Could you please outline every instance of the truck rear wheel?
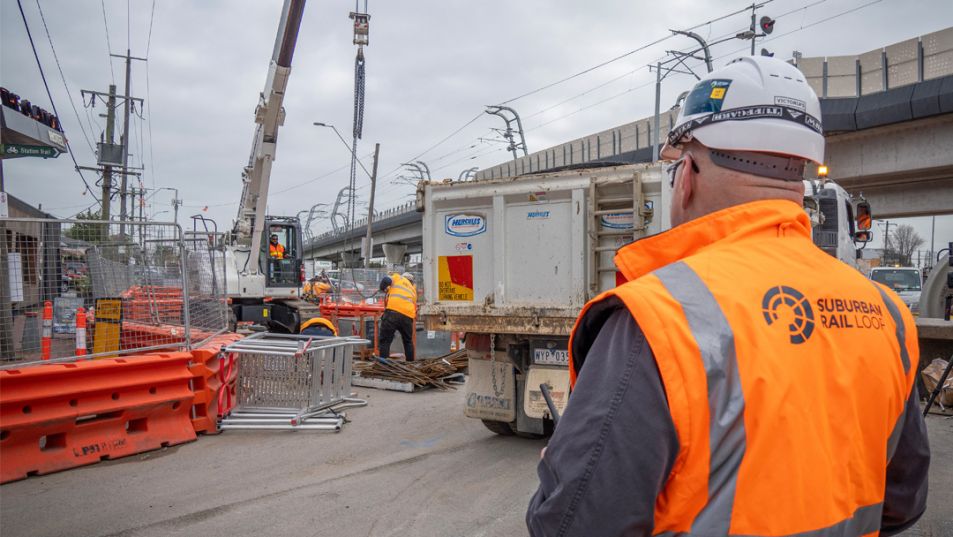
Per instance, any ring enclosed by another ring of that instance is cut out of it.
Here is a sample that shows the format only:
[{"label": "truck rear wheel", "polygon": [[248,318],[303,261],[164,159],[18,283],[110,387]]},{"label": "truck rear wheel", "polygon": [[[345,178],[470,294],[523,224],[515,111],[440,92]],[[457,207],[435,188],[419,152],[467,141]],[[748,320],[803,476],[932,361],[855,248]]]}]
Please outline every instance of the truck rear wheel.
[{"label": "truck rear wheel", "polygon": [[511,436],[515,434],[509,423],[497,421],[489,420],[481,420],[485,427],[494,433],[499,435],[506,436]]}]

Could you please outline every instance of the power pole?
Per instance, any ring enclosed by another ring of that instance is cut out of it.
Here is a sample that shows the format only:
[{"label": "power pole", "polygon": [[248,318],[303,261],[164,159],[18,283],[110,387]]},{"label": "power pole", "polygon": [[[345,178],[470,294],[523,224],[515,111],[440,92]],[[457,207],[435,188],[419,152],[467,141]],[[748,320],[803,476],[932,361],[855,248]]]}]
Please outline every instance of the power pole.
[{"label": "power pole", "polygon": [[[123,114],[122,155],[122,175],[120,191],[120,222],[126,221],[128,217],[127,210],[127,202],[126,197],[128,193],[127,187],[128,183],[128,167],[129,145],[130,140],[129,133],[130,108],[131,60],[147,61],[145,58],[132,57],[128,48],[126,55],[119,55],[111,54],[110,56],[117,57],[125,59],[125,94]],[[125,236],[124,224],[120,223],[120,235]]]},{"label": "power pole", "polygon": [[371,186],[367,222],[366,245],[367,250],[365,255],[364,264],[364,268],[369,268],[369,264],[373,254],[372,233],[372,227],[374,212],[374,204],[376,188],[376,182],[378,167],[379,150],[380,144],[376,142],[375,147],[374,158],[371,177]]},{"label": "power pole", "polygon": [[[120,144],[115,144],[116,128],[116,115],[117,99],[123,99],[125,116],[124,121],[125,127],[128,131],[130,101],[138,101],[141,107],[144,99],[129,96],[130,73],[127,65],[126,93],[122,95],[116,95],[116,85],[110,85],[108,93],[83,89],[81,93],[84,99],[90,95],[90,105],[94,106],[97,99],[104,101],[107,108],[105,116],[106,120],[105,140],[102,136],[97,146],[97,163],[99,167],[78,166],[81,169],[95,171],[101,173],[103,177],[101,194],[102,212],[102,219],[108,221],[111,217],[111,199],[113,184],[113,176],[118,173],[122,175],[120,193],[121,208],[120,220],[126,220],[127,175],[138,175],[138,172],[128,170],[128,149],[126,141],[127,137],[124,131]],[[124,226],[120,226],[120,234],[124,233]],[[121,171],[117,171],[115,167],[122,167]],[[129,57],[134,60],[139,58]]]},{"label": "power pole", "polygon": [[[102,208],[101,219],[108,222],[110,218],[112,179],[112,165],[103,165],[102,199]],[[109,93],[107,103],[107,118],[105,139],[108,144],[114,145],[116,94],[116,86],[112,83],[109,87]],[[108,237],[108,228],[104,235]]]},{"label": "power pole", "polygon": [[884,248],[884,264],[889,266],[890,242],[890,237],[889,232],[890,228],[890,224],[889,220],[886,220],[885,223]]}]

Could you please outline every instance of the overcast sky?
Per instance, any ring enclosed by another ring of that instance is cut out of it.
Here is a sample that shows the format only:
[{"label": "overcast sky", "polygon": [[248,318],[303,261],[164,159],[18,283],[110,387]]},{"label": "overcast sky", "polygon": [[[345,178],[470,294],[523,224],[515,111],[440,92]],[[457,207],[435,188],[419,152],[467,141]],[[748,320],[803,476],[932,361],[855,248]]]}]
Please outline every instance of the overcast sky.
[{"label": "overcast sky", "polygon": [[[508,157],[492,128],[503,126],[499,118],[484,115],[440,145],[433,146],[479,114],[484,105],[503,102],[666,36],[669,28],[687,28],[739,10],[751,2],[706,2],[699,0],[578,2],[569,0],[370,1],[370,45],[366,50],[367,85],[364,136],[357,151],[370,169],[374,142],[382,143],[377,208],[386,208],[411,199],[412,187],[394,184],[400,163],[416,158],[427,163],[435,177],[454,177],[471,166],[488,167]],[[106,91],[112,80],[123,90],[124,62],[108,59],[107,50],[148,58],[148,64],[132,62],[132,94],[147,99],[142,119],[133,118],[132,162],[144,166],[144,187],[178,187],[185,202],[179,220],[203,210],[227,229],[236,213],[241,189],[241,170],[248,160],[258,96],[263,87],[281,8],[281,1],[87,0],[39,0],[69,91],[64,88],[35,0],[21,0],[62,122],[80,165],[94,165],[95,157],[83,134],[95,143],[104,127],[103,107],[84,109],[79,89]],[[348,140],[352,122],[354,46],[350,19],[351,1],[312,1],[306,6],[284,105],[287,112],[271,180],[270,214],[294,214],[319,202],[331,203],[348,180],[349,151],[331,131],[311,126],[316,121],[334,124]],[[953,1],[917,0],[917,16],[911,16],[910,3],[899,0],[774,0],[759,12],[779,18],[774,35],[762,45],[785,59],[796,49],[806,56],[856,54],[945,28],[953,22]],[[569,81],[510,103],[522,114],[530,152],[651,115],[654,106],[653,75],[644,67],[672,49],[691,46],[686,38],[673,38]],[[20,159],[4,161],[7,191],[58,216],[70,216],[94,203],[65,154],[54,160]],[[15,0],[0,0],[0,80],[3,86],[51,111]],[[696,29],[710,41],[748,26],[745,12]],[[692,82],[689,76],[673,75],[664,82],[662,101],[666,109]],[[743,52],[747,43],[731,41],[712,48],[718,65]],[[170,191],[157,192],[150,208],[158,220],[171,219]],[[937,217],[937,245],[953,239],[953,216]],[[910,219],[921,235],[930,241],[930,219]],[[367,200],[369,180],[360,174],[358,195]],[[317,233],[330,226],[323,221],[314,227]],[[98,177],[86,171],[91,186]]]}]

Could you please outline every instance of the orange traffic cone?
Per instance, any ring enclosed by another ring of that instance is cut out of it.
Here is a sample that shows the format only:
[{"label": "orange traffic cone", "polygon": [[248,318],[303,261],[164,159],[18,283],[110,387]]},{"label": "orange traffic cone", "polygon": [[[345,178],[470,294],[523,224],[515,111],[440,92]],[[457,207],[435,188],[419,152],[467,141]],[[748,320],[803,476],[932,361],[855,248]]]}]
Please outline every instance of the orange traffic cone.
[{"label": "orange traffic cone", "polygon": [[45,301],[44,304],[42,316],[42,328],[41,351],[41,358],[48,361],[51,357],[52,341],[52,331],[53,309],[51,301]]}]

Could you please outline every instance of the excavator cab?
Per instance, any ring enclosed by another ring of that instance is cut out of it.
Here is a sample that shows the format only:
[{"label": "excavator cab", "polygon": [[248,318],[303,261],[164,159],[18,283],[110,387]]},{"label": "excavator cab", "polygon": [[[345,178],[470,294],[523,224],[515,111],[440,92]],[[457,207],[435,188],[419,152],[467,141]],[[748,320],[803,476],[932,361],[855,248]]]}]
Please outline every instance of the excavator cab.
[{"label": "excavator cab", "polygon": [[277,217],[269,217],[266,223],[260,256],[262,271],[266,277],[266,288],[298,288],[302,285],[303,267],[303,248],[300,223],[297,218]]}]

